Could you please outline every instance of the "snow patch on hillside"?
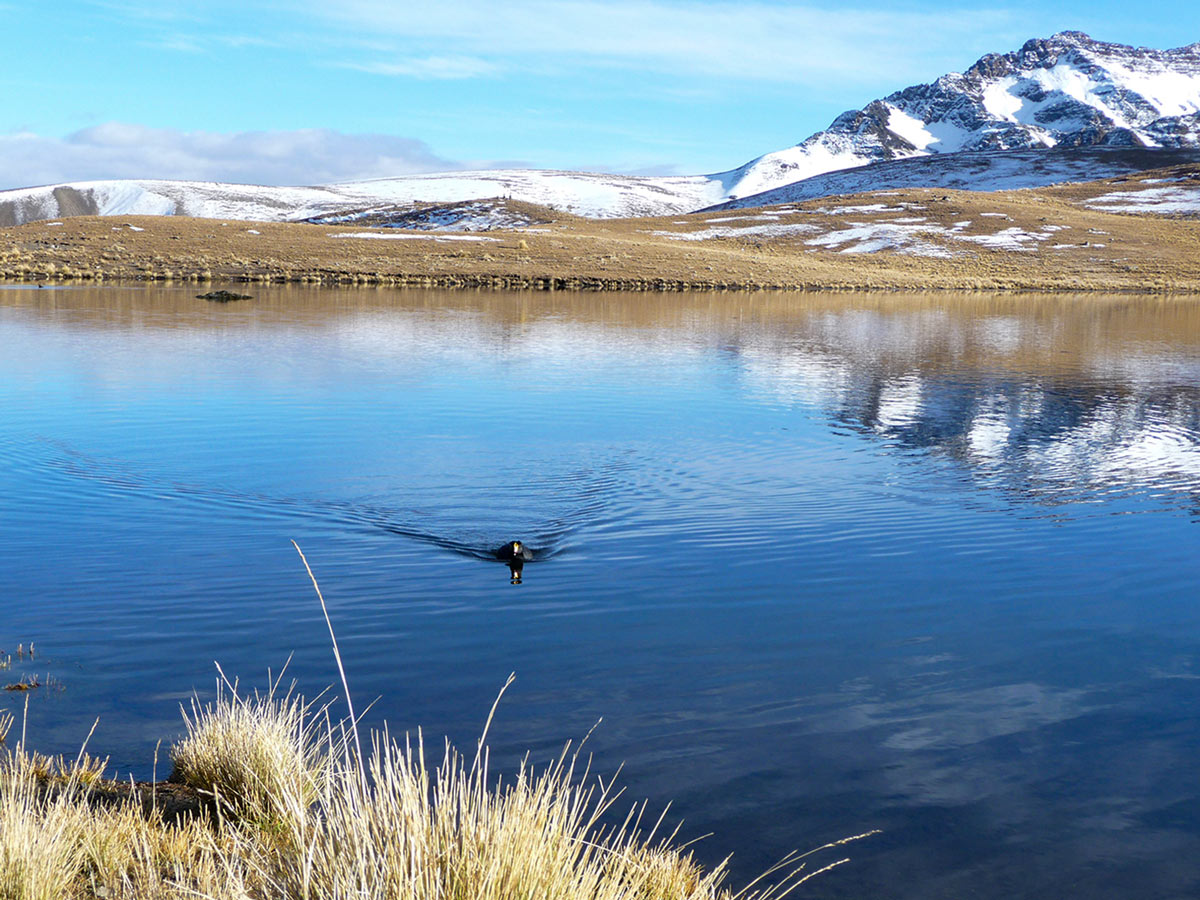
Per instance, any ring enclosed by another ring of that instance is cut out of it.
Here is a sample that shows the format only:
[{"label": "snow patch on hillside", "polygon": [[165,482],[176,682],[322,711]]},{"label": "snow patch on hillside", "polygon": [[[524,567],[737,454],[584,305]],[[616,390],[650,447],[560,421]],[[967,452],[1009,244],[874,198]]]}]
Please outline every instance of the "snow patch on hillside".
[{"label": "snow patch on hillside", "polygon": [[1111,212],[1139,212],[1159,214],[1177,214],[1200,215],[1200,187],[1182,188],[1162,188],[1157,187],[1140,190],[1130,190],[1105,194],[1087,201],[1085,205],[1091,208]]},{"label": "snow patch on hillside", "polygon": [[650,234],[675,240],[692,241],[700,241],[718,238],[784,237],[819,230],[817,226],[805,223],[792,223],[736,227],[724,226],[717,226],[690,232],[654,231]]},{"label": "snow patch on hillside", "polygon": [[[782,238],[805,235],[804,245],[845,254],[874,253],[884,251],[928,257],[947,258],[973,253],[969,245],[994,251],[1015,252],[1033,252],[1069,226],[1047,222],[1034,231],[1014,226],[999,228],[994,218],[1011,221],[1006,214],[982,214],[979,226],[969,219],[942,225],[924,216],[896,216],[891,214],[925,208],[907,203],[896,206],[873,204],[834,206],[808,210],[796,210],[793,214],[807,218],[805,222],[778,222],[767,225],[714,225],[713,222],[728,222],[729,218],[701,220],[707,227],[688,232],[659,230],[650,233],[673,240],[704,241],[713,239]],[[856,218],[865,214],[892,216],[868,221]],[[1076,245],[1053,244],[1055,250]]]},{"label": "snow patch on hillside", "polygon": [[1011,227],[992,234],[982,235],[957,235],[955,239],[976,243],[994,250],[1025,252],[1032,252],[1035,248],[1034,244],[1048,239],[1051,235],[1044,233],[1028,232],[1016,227]]},{"label": "snow patch on hillside", "polygon": [[894,222],[877,222],[873,223],[850,223],[846,227],[806,241],[809,245],[825,247],[846,254],[871,253],[887,250],[928,257],[949,257],[954,255],[946,248],[923,239],[921,235],[944,231],[936,226],[899,224]]},{"label": "snow patch on hillside", "polygon": [[332,238],[374,239],[393,240],[429,240],[437,242],[500,242],[499,238],[490,237],[479,235],[457,234],[419,234],[399,232],[386,233],[370,232],[355,232],[353,233],[340,233],[328,235]]},{"label": "snow patch on hillside", "polygon": [[378,206],[331,215],[318,216],[305,220],[311,224],[330,225],[353,223],[369,227],[379,227],[415,230],[464,231],[469,232],[524,229],[549,222],[548,218],[536,216],[531,209],[514,208],[508,201],[491,199],[451,204],[429,205],[396,205]]}]

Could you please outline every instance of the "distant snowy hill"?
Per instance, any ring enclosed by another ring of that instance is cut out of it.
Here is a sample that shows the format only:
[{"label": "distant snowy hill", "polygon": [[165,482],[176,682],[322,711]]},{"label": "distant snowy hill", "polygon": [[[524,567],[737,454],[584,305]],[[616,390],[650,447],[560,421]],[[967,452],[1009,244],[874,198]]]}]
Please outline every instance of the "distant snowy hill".
[{"label": "distant snowy hill", "polygon": [[798,202],[836,195],[914,188],[936,188],[983,191],[1021,189],[1115,177],[1182,164],[1200,164],[1200,148],[1157,148],[1093,146],[1089,147],[1059,147],[1048,149],[982,151],[932,155],[879,162],[865,166],[826,173],[716,205],[706,211],[745,208]]},{"label": "distant snowy hill", "polygon": [[503,197],[546,206],[586,217],[627,217],[678,214],[718,203],[727,197],[720,181],[706,176],[668,177],[642,177],[536,170],[499,170],[421,175],[310,187],[280,187],[152,180],[83,182],[0,192],[0,225],[20,224],[29,221],[75,215],[174,215],[266,221],[289,221],[332,216],[341,211],[420,202],[452,202]]},{"label": "distant snowy hill", "polygon": [[1098,42],[1079,32],[1064,32],[1044,40],[1031,40],[1016,52],[986,55],[964,73],[950,73],[929,84],[910,87],[838,117],[829,128],[793,147],[768,154],[730,171],[707,176],[639,177],[574,172],[519,170],[440,173],[310,187],[278,187],[150,180],[82,182],[0,192],[0,226],[73,215],[157,214],[269,221],[314,219],[421,203],[456,203],[487,198],[508,198],[594,218],[676,215],[733,201],[734,205],[782,202],[876,188],[930,186],[981,189],[1032,187],[1063,181],[1088,180],[1182,161],[1166,151],[1200,151],[1200,43],[1165,51]]}]

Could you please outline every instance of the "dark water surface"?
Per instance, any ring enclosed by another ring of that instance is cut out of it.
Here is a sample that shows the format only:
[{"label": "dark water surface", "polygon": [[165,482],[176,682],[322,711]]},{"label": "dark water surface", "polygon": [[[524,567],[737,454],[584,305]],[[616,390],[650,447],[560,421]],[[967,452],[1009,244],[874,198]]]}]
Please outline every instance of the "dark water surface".
[{"label": "dark water surface", "polygon": [[[709,862],[732,850],[739,881],[786,853],[875,827],[884,833],[851,848],[852,863],[806,885],[800,896],[863,898],[1179,898],[1200,896],[1200,301],[1133,298],[574,296],[276,290],[245,304],[206,305],[188,289],[0,291],[0,648],[34,639],[41,654],[0,677],[51,673],[62,686],[30,697],[28,743],[45,751],[74,752],[98,714],[93,744],[121,771],[148,778],[157,741],[180,733],[179,703],[214,686],[214,659],[252,685],[295,653],[291,671],[309,693],[337,681],[324,623],[290,538],[304,547],[327,595],[359,705],[378,697],[368,719],[471,744],[508,672],[518,672],[491,734],[498,761],[507,766],[526,749],[542,760],[604,718],[590,742],[599,772],[622,771],[630,795],[671,807]],[[473,555],[516,537],[541,550],[515,587],[505,566]],[[0,693],[0,706],[19,713],[24,698]]]}]

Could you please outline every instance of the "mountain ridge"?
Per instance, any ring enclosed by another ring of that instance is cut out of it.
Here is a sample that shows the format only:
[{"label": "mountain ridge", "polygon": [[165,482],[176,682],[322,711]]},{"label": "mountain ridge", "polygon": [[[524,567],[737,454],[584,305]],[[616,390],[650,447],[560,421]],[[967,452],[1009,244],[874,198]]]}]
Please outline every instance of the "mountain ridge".
[{"label": "mountain ridge", "polygon": [[[178,215],[263,221],[295,221],[359,210],[378,219],[381,210],[425,203],[453,203],[490,198],[513,199],[593,218],[677,215],[726,204],[784,202],[853,183],[856,191],[895,185],[984,189],[998,181],[1005,187],[1037,187],[1068,180],[1086,180],[1171,164],[1154,158],[1153,150],[1200,153],[1200,42],[1165,51],[1098,41],[1079,31],[1064,31],[1047,38],[1033,38],[1014,51],[986,54],[962,73],[948,73],[929,83],[909,86],[836,117],[831,125],[794,146],[760,156],[735,169],[709,175],[644,177],[544,170],[509,170],[437,173],[315,186],[279,187],[160,180],[88,181],[0,191],[0,226],[73,215]],[[1142,161],[1093,152],[1100,147],[1144,152]],[[1049,152],[1022,171],[1017,154]],[[947,159],[941,166],[914,162],[903,171],[905,160]]]},{"label": "mountain ridge", "polygon": [[759,157],[734,170],[739,176],[731,187],[731,200],[825,173],[890,160],[940,153],[1102,145],[1158,147],[1200,147],[1200,42],[1165,51],[1093,40],[1081,31],[1064,31],[1044,39],[1032,38],[1015,51],[986,54],[962,73],[949,73],[927,84],[910,86],[837,116],[831,125],[794,146]]}]

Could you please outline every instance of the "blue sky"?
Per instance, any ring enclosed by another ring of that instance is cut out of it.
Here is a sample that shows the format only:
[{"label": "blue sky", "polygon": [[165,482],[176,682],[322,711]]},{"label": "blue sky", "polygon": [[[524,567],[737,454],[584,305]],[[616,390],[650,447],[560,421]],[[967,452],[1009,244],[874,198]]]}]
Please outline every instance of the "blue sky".
[{"label": "blue sky", "polygon": [[289,183],[314,182],[496,164],[652,173],[716,172],[802,140],[835,116],[894,90],[966,68],[985,52],[1013,50],[1028,38],[1076,28],[1102,40],[1169,48],[1200,41],[1200,5],[1191,0],[1143,6],[1126,2],[809,4],[782,2],[674,2],[670,0],[445,0],[412,4],[391,0],[59,0],[51,4],[0,0],[0,26],[7,37],[0,117],[0,187],[99,177],[173,177]]}]

